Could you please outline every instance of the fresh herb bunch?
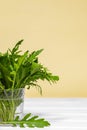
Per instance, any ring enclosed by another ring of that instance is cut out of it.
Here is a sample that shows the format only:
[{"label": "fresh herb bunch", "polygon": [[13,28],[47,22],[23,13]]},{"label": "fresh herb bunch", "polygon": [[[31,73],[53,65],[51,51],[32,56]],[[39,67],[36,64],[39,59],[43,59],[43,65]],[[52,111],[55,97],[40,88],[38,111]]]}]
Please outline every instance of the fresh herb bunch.
[{"label": "fresh herb bunch", "polygon": [[37,86],[39,89],[41,94],[42,92],[42,91],[41,87],[37,84],[37,80],[41,79],[42,80],[46,79],[47,81],[51,83],[52,82],[54,83],[59,80],[59,77],[57,76],[53,76],[52,73],[49,72],[47,68],[42,65],[38,62],[38,55],[44,50],[42,49],[35,51],[34,51],[30,54],[29,55],[29,51],[23,52],[25,53],[21,55],[20,52],[19,47],[23,41],[24,40],[22,40],[18,42],[12,50],[8,49],[8,51],[4,54],[0,53],[0,88],[3,89],[10,89],[25,88],[26,84],[28,86],[28,90],[31,86]]},{"label": "fresh herb bunch", "polygon": [[[19,97],[21,97],[23,92],[22,91],[23,87],[24,89],[26,85],[29,90],[31,86],[35,86],[39,90],[40,94],[42,94],[42,90],[41,86],[37,84],[37,82],[40,78],[42,80],[46,80],[50,83],[57,83],[55,82],[59,80],[59,77],[54,75],[50,72],[49,73],[48,69],[41,64],[40,64],[38,60],[38,55],[44,50],[42,49],[38,50],[31,53],[28,52],[30,51],[27,51],[22,54],[19,53],[21,52],[19,49],[20,46],[23,41],[24,40],[20,40],[14,47],[11,51],[11,49],[8,49],[6,53],[0,53],[0,121],[5,121],[3,122],[14,120],[14,118],[15,112],[17,108],[23,101],[23,99]],[[14,100],[15,99],[17,100]]]}]

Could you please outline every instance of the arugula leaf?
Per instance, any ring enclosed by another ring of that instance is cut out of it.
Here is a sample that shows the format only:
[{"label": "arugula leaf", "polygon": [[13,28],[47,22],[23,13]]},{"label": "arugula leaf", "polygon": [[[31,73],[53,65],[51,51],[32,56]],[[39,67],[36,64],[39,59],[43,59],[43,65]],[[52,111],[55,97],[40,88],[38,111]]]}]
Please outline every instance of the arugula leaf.
[{"label": "arugula leaf", "polygon": [[[18,52],[16,51],[20,48],[19,47],[23,41],[24,40],[21,40],[17,42],[17,43],[12,50],[12,51],[9,49],[12,54],[13,56],[13,54],[17,54]],[[19,52],[20,52],[20,51],[19,50]]]},{"label": "arugula leaf", "polygon": [[35,61],[37,57],[43,50],[44,49],[39,49],[41,50],[34,51],[30,54],[29,58],[29,62],[31,62]]},{"label": "arugula leaf", "polygon": [[[11,85],[11,81],[9,80],[10,76],[10,74],[7,68],[0,63],[0,70],[2,75],[1,82],[3,85],[4,86],[7,88]],[[3,80],[2,81],[2,79],[3,79]]]},{"label": "arugula leaf", "polygon": [[37,116],[31,116],[31,113],[27,114],[23,117],[24,118],[20,120],[18,115],[14,120],[5,122],[0,122],[2,124],[12,124],[15,128],[18,124],[20,127],[25,127],[26,126],[32,128],[36,127],[40,128],[43,128],[51,125],[50,124],[47,120],[46,122],[45,119],[41,118],[41,119]]}]

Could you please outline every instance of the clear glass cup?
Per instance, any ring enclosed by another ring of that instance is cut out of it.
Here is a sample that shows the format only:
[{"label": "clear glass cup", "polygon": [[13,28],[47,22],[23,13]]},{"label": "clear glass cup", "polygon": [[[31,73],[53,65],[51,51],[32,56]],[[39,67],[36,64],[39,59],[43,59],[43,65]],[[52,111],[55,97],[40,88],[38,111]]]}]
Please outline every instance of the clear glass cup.
[{"label": "clear glass cup", "polygon": [[10,89],[6,89],[2,90],[0,88],[0,122],[4,122],[14,120],[16,116],[19,116],[20,120],[22,118],[23,114],[24,99],[24,88],[20,88],[18,89],[12,89],[14,90]]}]

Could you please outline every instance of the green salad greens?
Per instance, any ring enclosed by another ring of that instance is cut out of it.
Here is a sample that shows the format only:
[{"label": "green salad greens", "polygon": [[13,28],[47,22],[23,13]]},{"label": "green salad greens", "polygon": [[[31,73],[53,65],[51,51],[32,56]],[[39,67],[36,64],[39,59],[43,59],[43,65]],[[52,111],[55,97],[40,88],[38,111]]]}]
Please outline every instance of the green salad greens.
[{"label": "green salad greens", "polygon": [[[28,90],[29,89],[33,86],[35,86],[39,91],[41,95],[42,93],[42,89],[40,85],[37,82],[39,79],[45,81],[43,80],[47,80],[50,83],[56,83],[59,79],[59,77],[55,75],[54,75],[45,67],[40,63],[39,64],[38,55],[44,50],[42,49],[38,50],[31,53],[28,50],[22,54],[20,50],[19,49],[20,46],[23,41],[24,40],[20,40],[13,48],[14,49],[8,49],[6,53],[4,53],[0,52],[0,122],[6,122],[13,121],[13,120],[16,122],[17,118],[14,120],[16,110],[21,103],[23,102],[23,98],[21,98],[23,94],[23,90],[26,86]],[[23,121],[19,121],[19,123],[21,122]],[[39,120],[35,121],[38,122],[38,121]],[[27,123],[26,121],[25,125]],[[29,125],[30,127],[30,122]]]}]

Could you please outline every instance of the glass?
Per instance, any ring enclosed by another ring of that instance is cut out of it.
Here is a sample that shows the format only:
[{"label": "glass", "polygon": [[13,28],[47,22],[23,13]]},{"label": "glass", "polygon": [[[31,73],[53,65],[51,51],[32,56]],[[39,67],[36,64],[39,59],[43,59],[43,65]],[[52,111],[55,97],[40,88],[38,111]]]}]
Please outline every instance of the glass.
[{"label": "glass", "polygon": [[0,122],[4,122],[14,120],[16,116],[19,116],[20,120],[22,118],[23,112],[24,98],[24,88],[19,88],[21,89],[12,89],[14,90],[10,89],[0,90]]}]

